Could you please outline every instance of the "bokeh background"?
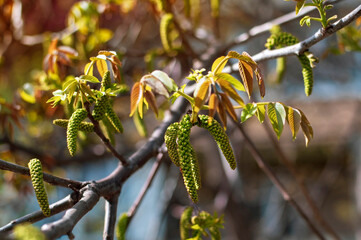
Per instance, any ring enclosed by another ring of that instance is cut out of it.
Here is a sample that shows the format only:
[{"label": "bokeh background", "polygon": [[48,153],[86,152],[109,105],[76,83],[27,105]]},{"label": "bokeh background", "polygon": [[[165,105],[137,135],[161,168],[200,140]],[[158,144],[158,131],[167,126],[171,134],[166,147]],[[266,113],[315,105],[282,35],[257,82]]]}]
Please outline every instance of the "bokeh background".
[{"label": "bokeh background", "polygon": [[[45,102],[52,96],[53,85],[64,80],[67,75],[81,75],[88,59],[102,49],[116,51],[122,62],[122,77],[129,87],[143,75],[155,69],[164,69],[179,85],[190,71],[191,58],[187,56],[167,56],[162,50],[159,34],[159,17],[154,2],[143,0],[95,1],[51,0],[0,0],[0,159],[26,166],[30,158],[37,157],[41,159],[47,172],[78,180],[95,180],[106,176],[117,166],[117,162],[95,136],[81,138],[81,151],[73,158],[67,153],[65,131],[53,125],[52,120],[66,115],[62,107],[53,108]],[[305,212],[311,216],[311,212],[289,169],[280,163],[276,146],[280,148],[284,155],[295,167],[325,219],[343,239],[360,239],[361,189],[361,64],[360,21],[349,28],[324,40],[310,49],[320,60],[314,70],[314,92],[309,98],[304,95],[301,68],[297,58],[293,56],[287,58],[287,67],[283,82],[279,84],[274,83],[276,59],[260,63],[266,82],[266,95],[264,101],[280,101],[288,105],[302,109],[313,126],[314,138],[306,149],[302,133],[293,142],[291,132],[286,127],[279,141],[272,131],[269,123],[260,124],[256,118],[249,119],[243,125],[267,162]],[[227,129],[237,158],[238,167],[234,172],[228,168],[218,149],[208,133],[199,129],[192,130],[191,140],[200,160],[203,186],[199,193],[200,199],[199,208],[212,213],[224,214],[225,224],[222,234],[225,239],[316,239],[299,214],[282,198],[277,189],[259,168],[245,145],[244,140],[232,124]],[[179,218],[185,206],[190,204],[179,171],[167,158],[163,162],[151,188],[127,231],[127,239],[133,240],[152,239],[179,239]],[[295,3],[276,0],[223,0],[221,4],[218,40],[222,43],[230,42],[236,36],[254,27],[293,11]],[[0,222],[1,226],[20,216],[39,210],[29,178],[0,170]],[[129,94],[124,94],[116,98],[115,109],[124,126],[125,133],[116,137],[116,148],[128,157],[148,140],[139,134],[129,114]],[[201,13],[198,20],[181,22],[184,29],[191,29],[194,22],[199,21],[189,36],[195,51],[204,51],[207,47],[203,40],[212,37],[213,28],[209,1],[201,1]],[[54,37],[59,37],[58,45],[70,46],[78,52],[78,56],[72,59],[71,64],[58,66],[59,76],[47,75],[44,71],[43,60]],[[100,201],[93,210],[78,223],[73,232],[77,239],[101,239],[104,215],[104,201]],[[153,159],[127,181],[119,199],[119,215],[129,209],[141,188],[152,165]],[[321,26],[315,22],[309,27],[299,26],[299,18],[283,25],[282,29],[295,35],[301,40],[311,36]],[[264,33],[235,48],[239,52],[246,51],[251,55],[262,51],[269,34]],[[358,5],[359,0],[345,0],[337,2],[329,14],[342,17]],[[50,202],[54,202],[69,194],[71,190],[47,186]],[[162,121],[149,112],[145,117],[148,134]],[[62,216],[59,214],[35,224],[37,226]],[[173,0],[175,9],[182,9],[182,1]],[[166,106],[167,102],[160,98],[159,103]],[[157,56],[154,61],[149,61],[153,55]],[[315,11],[309,15],[317,16]]]}]

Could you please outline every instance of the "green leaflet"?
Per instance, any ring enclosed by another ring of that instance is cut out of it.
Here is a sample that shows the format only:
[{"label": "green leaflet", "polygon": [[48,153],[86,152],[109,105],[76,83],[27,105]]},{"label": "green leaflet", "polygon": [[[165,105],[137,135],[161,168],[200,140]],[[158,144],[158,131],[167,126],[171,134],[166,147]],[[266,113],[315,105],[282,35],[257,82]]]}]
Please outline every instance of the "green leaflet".
[{"label": "green leaflet", "polygon": [[117,240],[125,240],[125,234],[126,230],[129,220],[129,215],[128,217],[127,213],[123,213],[119,219],[116,228],[116,234]]},{"label": "green leaflet", "polygon": [[191,220],[193,211],[193,207],[187,207],[183,212],[180,219],[180,236],[181,240],[185,240],[189,238],[190,232]]},{"label": "green leaflet", "polygon": [[209,121],[209,117],[206,115],[198,115],[199,119],[198,125],[203,128],[207,129],[213,137],[218,145],[229,164],[232,169],[236,169],[236,162],[232,147],[231,146],[227,135],[221,125],[214,119],[212,119],[210,123]]},{"label": "green leaflet", "polygon": [[193,149],[190,143],[190,133],[192,126],[192,124],[190,120],[190,116],[188,114],[183,117],[179,124],[178,141],[178,151],[180,162],[181,169],[184,181],[185,186],[193,202],[198,202],[197,185],[194,176],[195,176],[193,162],[194,162],[193,157],[194,159]]},{"label": "green leaflet", "polygon": [[35,159],[30,160],[28,164],[28,168],[29,167],[32,184],[34,188],[37,200],[44,215],[46,216],[50,216],[51,211],[50,211],[48,199],[45,189],[43,181],[43,174],[42,167],[41,163],[39,159],[33,158]]},{"label": "green leaflet", "polygon": [[67,131],[67,144],[69,152],[72,156],[75,154],[77,147],[77,136],[80,124],[86,117],[87,116],[87,112],[85,109],[81,108],[79,109],[78,109],[74,112],[69,120]]},{"label": "green leaflet", "polygon": [[160,24],[160,33],[161,41],[165,50],[166,51],[168,52],[172,50],[172,44],[170,38],[171,24],[173,20],[173,16],[171,13],[167,13],[162,16]]},{"label": "green leaflet", "polygon": [[[79,126],[79,130],[84,132],[91,133],[89,132],[94,132],[94,125],[92,123],[88,122],[81,122]],[[68,127],[69,120],[67,119],[55,119],[52,123],[61,127],[66,128]]]}]

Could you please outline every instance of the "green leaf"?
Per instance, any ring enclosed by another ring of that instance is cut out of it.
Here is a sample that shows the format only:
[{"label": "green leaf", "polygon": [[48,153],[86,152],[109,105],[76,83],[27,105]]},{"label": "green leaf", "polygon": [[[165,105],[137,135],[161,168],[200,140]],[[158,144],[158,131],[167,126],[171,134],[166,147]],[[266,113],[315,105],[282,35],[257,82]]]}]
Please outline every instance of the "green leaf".
[{"label": "green leaf", "polygon": [[306,22],[306,24],[309,28],[311,24],[311,17],[309,16],[304,16],[300,21],[300,25],[303,26]]},{"label": "green leaf", "polygon": [[174,81],[174,80],[169,77],[165,72],[158,70],[156,70],[154,71],[150,74],[158,79],[165,85],[169,92],[176,91],[177,91],[178,87]]},{"label": "green leaf", "polygon": [[99,83],[100,81],[95,77],[91,75],[82,75],[81,74],[80,79],[84,80],[88,82],[95,83]]},{"label": "green leaf", "polygon": [[219,65],[226,57],[224,56],[222,56],[218,58],[213,62],[211,70],[213,73],[214,74],[221,73],[224,68],[228,61],[229,60],[225,60],[222,64],[223,65]]},{"label": "green leaf", "polygon": [[300,10],[304,7],[306,0],[295,0],[297,1],[296,10],[295,8],[296,14],[297,15],[298,14]]},{"label": "green leaf", "polygon": [[34,89],[33,85],[29,84],[30,83],[25,83],[23,87],[23,89],[19,90],[19,93],[22,99],[27,102],[33,104],[37,101],[36,100],[34,94]]},{"label": "green leaf", "polygon": [[68,91],[68,89],[71,85],[76,84],[77,84],[77,83],[76,79],[72,76],[68,76],[63,84],[62,89],[64,92]]},{"label": "green leaf", "polygon": [[241,122],[244,122],[256,114],[257,110],[257,104],[252,103],[248,103],[243,109],[241,115]]},{"label": "green leaf", "polygon": [[265,118],[265,105],[263,104],[257,104],[257,108],[256,115],[260,123],[263,123]]},{"label": "green leaf", "polygon": [[268,106],[268,116],[272,125],[273,128],[278,138],[279,139],[282,132],[285,121],[286,116],[286,112],[283,105],[281,103],[275,102],[277,103],[269,103]]},{"label": "green leaf", "polygon": [[216,79],[221,78],[227,81],[236,89],[240,91],[246,92],[245,91],[245,89],[242,83],[237,79],[231,75],[227,73],[219,73],[215,75]]}]

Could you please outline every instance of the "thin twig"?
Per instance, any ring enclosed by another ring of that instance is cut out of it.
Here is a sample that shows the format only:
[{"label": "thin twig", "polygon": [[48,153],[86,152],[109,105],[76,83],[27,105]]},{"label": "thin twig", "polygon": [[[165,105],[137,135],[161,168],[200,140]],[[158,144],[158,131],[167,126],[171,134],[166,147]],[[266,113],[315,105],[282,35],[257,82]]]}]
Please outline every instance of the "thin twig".
[{"label": "thin twig", "polygon": [[317,206],[313,200],[311,195],[306,186],[303,179],[298,173],[291,161],[287,158],[282,149],[279,143],[274,136],[272,131],[267,123],[266,124],[265,122],[264,127],[271,142],[276,152],[279,157],[279,159],[286,167],[289,171],[290,173],[296,181],[296,183],[300,189],[305,198],[307,203],[310,207],[313,215],[314,217],[323,228],[332,235],[334,239],[339,240],[340,238],[330,225],[328,224],[322,216]]},{"label": "thin twig", "polygon": [[160,166],[161,161],[163,158],[163,152],[159,152],[161,153],[158,153],[156,160],[153,165],[152,168],[149,173],[148,177],[141,190],[139,194],[133,204],[128,211],[127,214],[129,218],[128,223],[129,224],[136,212],[139,207],[140,204],[144,198],[145,195],[150,187],[155,176]]},{"label": "thin twig", "polygon": [[105,206],[105,219],[104,224],[103,239],[106,240],[112,240],[114,239],[115,223],[116,225],[117,210],[119,194],[115,194],[111,199],[106,199]]},{"label": "thin twig", "polygon": [[[43,177],[44,181],[50,184],[69,188],[80,189],[84,184],[83,182],[57,177],[47,173],[43,173]],[[25,167],[12,163],[10,163],[6,161],[0,159],[0,169],[5,170],[6,170],[24,175],[30,176],[29,168]]]},{"label": "thin twig", "polygon": [[[34,212],[26,215],[14,220],[0,228],[0,233],[11,231],[15,226],[24,223],[34,223],[46,218],[47,218],[40,209],[39,211]],[[51,211],[50,217],[65,210],[70,208],[78,201],[78,197],[77,193],[74,192],[63,199],[49,206]]]},{"label": "thin twig", "polygon": [[94,126],[94,131],[99,137],[105,145],[112,153],[122,164],[123,166],[127,165],[127,162],[125,158],[119,153],[117,151],[111,144],[108,138],[106,138],[99,125],[99,122],[94,119],[92,115],[90,110],[89,103],[87,103],[86,102],[85,107],[88,113],[88,117],[93,124]]},{"label": "thin twig", "polygon": [[242,126],[239,122],[232,120],[236,125],[242,134],[244,138],[249,150],[260,169],[264,172],[277,188],[280,192],[285,201],[289,202],[295,209],[305,221],[312,231],[321,239],[326,239],[320,231],[307,215],[298,204],[292,197],[281,182],[266,163],[253,142],[245,131]]}]

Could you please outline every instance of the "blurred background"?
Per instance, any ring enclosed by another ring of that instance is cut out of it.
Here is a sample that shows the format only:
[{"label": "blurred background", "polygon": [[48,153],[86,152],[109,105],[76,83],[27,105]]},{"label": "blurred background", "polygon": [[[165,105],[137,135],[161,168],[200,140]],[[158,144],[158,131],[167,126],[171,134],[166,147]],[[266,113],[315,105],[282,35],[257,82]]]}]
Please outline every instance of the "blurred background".
[{"label": "blurred background", "polygon": [[[82,181],[99,179],[106,176],[116,168],[118,163],[105,148],[95,135],[81,136],[79,153],[71,158],[66,149],[66,132],[52,123],[53,119],[66,117],[66,111],[61,105],[54,108],[46,102],[69,75],[80,76],[90,57],[105,49],[115,51],[122,62],[121,76],[129,88],[145,74],[156,69],[164,70],[180,85],[191,70],[193,58],[184,52],[168,53],[163,50],[159,34],[160,15],[156,1],[136,0],[62,1],[50,0],[0,0],[0,159],[26,166],[30,159],[36,157],[42,161],[46,171],[61,176]],[[281,83],[276,82],[276,59],[260,63],[266,82],[266,95],[263,101],[278,101],[303,110],[314,129],[314,138],[307,148],[301,132],[294,142],[287,126],[278,141],[268,121],[261,125],[254,116],[242,125],[276,175],[312,220],[312,213],[294,177],[280,159],[290,162],[298,176],[307,188],[322,216],[342,239],[361,239],[360,225],[361,203],[361,93],[361,20],[355,23],[312,47],[310,51],[320,60],[314,69],[314,90],[310,97],[305,97],[300,63],[295,56],[288,57],[285,74]],[[222,231],[223,239],[317,239],[302,219],[257,165],[247,148],[241,135],[231,123],[227,131],[237,158],[238,168],[234,171],[230,170],[208,132],[198,129],[192,130],[191,141],[199,157],[203,187],[199,193],[199,209],[224,215],[225,227]],[[215,23],[208,0],[191,1],[194,6],[189,18],[184,12],[183,1],[173,0],[171,4],[194,51],[202,54],[214,40],[224,46],[237,36],[256,26],[293,11],[296,3],[277,0],[222,0],[219,17]],[[184,208],[190,204],[179,170],[166,157],[151,187],[127,231],[127,239],[179,239],[179,218]],[[39,209],[29,178],[6,171],[0,171],[0,226],[4,225],[14,219]],[[148,135],[142,136],[129,114],[129,92],[116,97],[115,109],[123,124],[126,133],[115,136],[116,147],[124,156],[129,156],[142,146],[161,120],[150,112],[144,116]],[[101,239],[104,215],[104,201],[100,201],[93,210],[78,223],[73,232],[77,239]],[[151,160],[125,183],[119,199],[119,214],[128,211],[146,179],[154,160]],[[283,30],[293,34],[302,40],[310,36],[320,28],[320,24],[313,22],[310,27],[300,27],[298,18],[281,26]],[[265,49],[264,45],[270,33],[265,32],[232,49],[253,55]],[[341,18],[361,3],[357,0],[345,0],[335,3],[328,16],[336,14]],[[50,204],[70,194],[70,190],[47,185]],[[49,52],[53,38],[58,38],[57,46],[66,46],[75,51],[65,54],[60,50]],[[59,218],[62,213],[34,224],[38,226]],[[165,110],[169,103],[160,97],[159,103]],[[51,64],[51,57],[58,59]],[[318,16],[314,10],[310,15]],[[249,99],[244,93],[243,99]]]}]

